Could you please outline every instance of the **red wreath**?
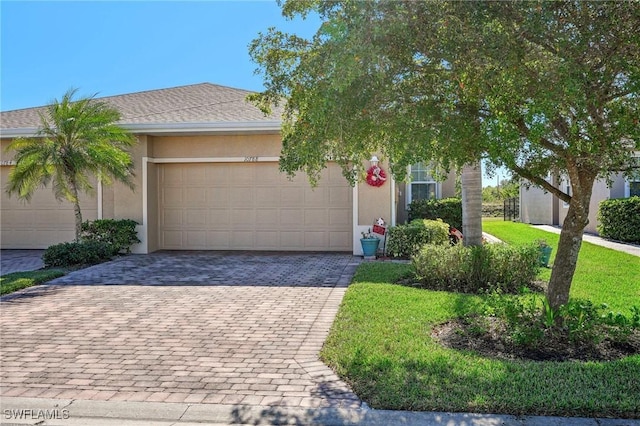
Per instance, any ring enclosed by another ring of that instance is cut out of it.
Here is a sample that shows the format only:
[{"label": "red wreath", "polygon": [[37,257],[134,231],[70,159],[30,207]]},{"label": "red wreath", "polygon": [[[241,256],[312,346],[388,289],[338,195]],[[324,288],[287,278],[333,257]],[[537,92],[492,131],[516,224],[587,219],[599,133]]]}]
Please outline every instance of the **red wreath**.
[{"label": "red wreath", "polygon": [[371,166],[367,172],[367,176],[366,180],[368,184],[372,186],[379,187],[383,185],[387,178],[386,174],[383,169],[377,166]]}]

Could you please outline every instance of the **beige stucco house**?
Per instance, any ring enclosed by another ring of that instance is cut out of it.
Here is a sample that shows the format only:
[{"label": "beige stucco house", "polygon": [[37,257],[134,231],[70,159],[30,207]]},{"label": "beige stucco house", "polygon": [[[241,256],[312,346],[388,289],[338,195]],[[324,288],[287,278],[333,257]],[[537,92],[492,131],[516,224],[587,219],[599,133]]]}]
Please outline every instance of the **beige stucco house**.
[{"label": "beige stucco house", "polygon": [[[454,181],[439,183],[418,167],[412,172],[416,179],[411,184],[397,183],[390,178],[379,188],[363,182],[351,188],[336,164],[328,164],[316,189],[311,188],[304,173],[290,180],[277,169],[281,146],[279,114],[265,116],[245,99],[248,91],[206,83],[101,98],[120,110],[122,116],[121,125],[137,136],[138,144],[133,150],[136,172],[134,191],[118,183],[109,187],[96,184],[96,193],[82,198],[84,220],[104,218],[133,219],[139,223],[138,232],[141,243],[133,248],[136,253],[147,253],[159,250],[256,250],[345,251],[361,254],[360,233],[371,226],[375,218],[382,217],[391,225],[405,220],[407,203],[413,198],[453,196]],[[2,248],[34,249],[73,239],[74,217],[70,203],[56,201],[50,188],[40,189],[29,203],[8,196],[4,190],[13,162],[12,153],[4,151],[12,138],[33,136],[39,123],[38,108],[0,112],[2,154],[0,158],[2,191],[0,240]]]},{"label": "beige stucco house", "polygon": [[[547,191],[538,187],[521,185],[520,192],[520,221],[524,223],[554,225],[561,226],[567,214],[569,205]],[[586,232],[597,233],[598,220],[597,215],[600,202],[607,199],[624,198],[640,194],[640,179],[629,179],[619,174],[612,174],[610,185],[605,179],[597,180],[594,184],[589,210],[589,223],[585,229]],[[556,178],[550,177],[550,179],[560,179],[552,183],[559,186],[570,194],[570,182],[565,178]]]}]

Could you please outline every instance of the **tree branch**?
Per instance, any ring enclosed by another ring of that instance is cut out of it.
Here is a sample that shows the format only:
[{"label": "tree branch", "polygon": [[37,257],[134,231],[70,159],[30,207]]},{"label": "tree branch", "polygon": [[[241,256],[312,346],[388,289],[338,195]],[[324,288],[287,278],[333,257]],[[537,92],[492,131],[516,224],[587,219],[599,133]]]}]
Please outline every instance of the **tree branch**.
[{"label": "tree branch", "polygon": [[563,201],[567,203],[571,202],[571,196],[563,192],[544,179],[539,176],[535,175],[526,169],[520,167],[516,165],[511,165],[510,168],[519,175],[523,177],[553,194]]}]

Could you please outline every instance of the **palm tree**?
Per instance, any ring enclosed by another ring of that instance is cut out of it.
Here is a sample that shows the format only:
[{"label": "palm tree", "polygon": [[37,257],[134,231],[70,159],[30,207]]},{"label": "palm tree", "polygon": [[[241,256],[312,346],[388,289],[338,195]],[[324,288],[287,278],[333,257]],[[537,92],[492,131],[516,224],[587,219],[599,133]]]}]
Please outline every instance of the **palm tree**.
[{"label": "palm tree", "polygon": [[462,184],[463,224],[464,246],[478,246],[482,245],[482,178],[480,161],[463,166],[462,172]]},{"label": "palm tree", "polygon": [[106,184],[110,184],[115,179],[133,188],[133,160],[128,150],[136,141],[135,137],[114,123],[120,119],[120,112],[104,102],[95,100],[94,96],[73,100],[77,89],[71,89],[64,94],[61,101],[55,100],[40,115],[41,124],[34,138],[17,138],[8,146],[7,151],[15,151],[15,166],[10,174],[6,190],[10,195],[16,192],[19,198],[29,201],[36,190],[51,183],[56,200],[66,200],[73,203],[75,216],[75,237],[78,242],[81,233],[82,215],[79,202],[79,192],[92,193],[91,176]]}]

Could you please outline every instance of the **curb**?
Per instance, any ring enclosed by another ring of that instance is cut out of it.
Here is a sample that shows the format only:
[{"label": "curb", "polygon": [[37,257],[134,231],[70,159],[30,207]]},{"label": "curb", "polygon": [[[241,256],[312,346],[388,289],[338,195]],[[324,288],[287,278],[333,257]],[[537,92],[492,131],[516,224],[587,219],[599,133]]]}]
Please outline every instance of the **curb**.
[{"label": "curb", "polygon": [[502,415],[461,413],[423,412],[376,410],[366,408],[350,409],[335,407],[313,408],[236,405],[137,402],[118,402],[79,400],[67,400],[9,397],[0,402],[2,416],[0,425],[97,425],[112,426],[162,425],[243,424],[259,425],[274,424],[322,425],[420,425],[535,426],[570,425],[603,426],[640,426],[640,420],[626,419],[605,419]]}]

